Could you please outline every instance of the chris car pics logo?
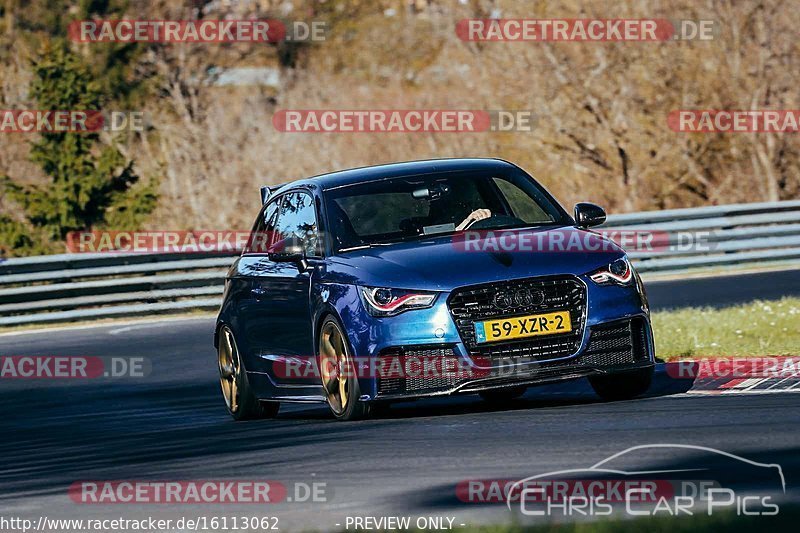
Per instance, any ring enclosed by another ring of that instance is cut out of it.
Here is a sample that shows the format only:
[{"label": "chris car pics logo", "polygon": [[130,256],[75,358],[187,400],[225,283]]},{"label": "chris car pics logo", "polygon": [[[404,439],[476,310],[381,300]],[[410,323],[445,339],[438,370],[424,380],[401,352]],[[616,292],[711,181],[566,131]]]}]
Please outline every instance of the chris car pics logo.
[{"label": "chris car pics logo", "polygon": [[[505,501],[508,508],[525,516],[606,516],[616,514],[635,516],[711,515],[724,512],[742,516],[774,516],[780,512],[779,500],[787,491],[782,467],[778,464],[757,462],[745,457],[708,447],[683,444],[650,444],[631,447],[587,467],[548,472],[528,477],[504,486]],[[665,459],[686,455],[675,467],[664,467]],[[643,460],[647,454],[655,457],[656,463],[650,458]],[[622,467],[630,463],[636,464],[635,468]],[[481,495],[476,485],[473,493]]]}]

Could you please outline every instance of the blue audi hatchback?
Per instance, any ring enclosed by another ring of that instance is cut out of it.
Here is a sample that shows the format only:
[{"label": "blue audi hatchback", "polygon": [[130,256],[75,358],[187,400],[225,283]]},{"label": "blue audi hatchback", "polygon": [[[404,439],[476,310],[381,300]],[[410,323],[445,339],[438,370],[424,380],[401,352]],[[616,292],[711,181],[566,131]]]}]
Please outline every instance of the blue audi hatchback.
[{"label": "blue audi hatchback", "polygon": [[600,398],[611,400],[634,398],[649,387],[655,363],[648,305],[642,283],[622,249],[590,228],[606,221],[603,209],[591,203],[578,203],[571,217],[544,188],[518,166],[497,159],[448,159],[391,164],[341,171],[262,189],[262,204],[247,247],[229,270],[214,337],[223,395],[229,413],[237,420],[276,416],[281,402],[326,402],[336,419],[359,419],[392,402],[449,394],[476,393],[491,402],[509,401],[523,394],[530,385],[587,377]]}]

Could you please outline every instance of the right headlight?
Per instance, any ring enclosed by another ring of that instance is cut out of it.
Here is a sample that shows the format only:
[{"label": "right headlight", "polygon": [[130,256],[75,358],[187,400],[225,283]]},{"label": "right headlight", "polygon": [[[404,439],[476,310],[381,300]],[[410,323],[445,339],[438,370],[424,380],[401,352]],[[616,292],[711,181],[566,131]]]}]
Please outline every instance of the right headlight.
[{"label": "right headlight", "polygon": [[381,317],[393,316],[408,310],[427,308],[432,306],[438,294],[432,292],[412,291],[388,288],[359,286],[358,293],[366,309],[372,316]]}]

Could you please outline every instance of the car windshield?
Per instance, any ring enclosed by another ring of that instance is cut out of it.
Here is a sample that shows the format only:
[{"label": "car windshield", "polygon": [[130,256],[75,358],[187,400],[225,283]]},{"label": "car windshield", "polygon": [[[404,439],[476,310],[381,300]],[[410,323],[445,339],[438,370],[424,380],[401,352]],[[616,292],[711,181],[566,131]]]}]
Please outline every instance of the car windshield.
[{"label": "car windshield", "polygon": [[324,192],[331,234],[336,252],[355,248],[415,239],[426,236],[446,234],[469,229],[486,230],[547,225],[563,225],[569,223],[567,215],[533,180],[521,172],[506,175],[471,173],[460,173],[435,174],[380,180],[332,189]]}]

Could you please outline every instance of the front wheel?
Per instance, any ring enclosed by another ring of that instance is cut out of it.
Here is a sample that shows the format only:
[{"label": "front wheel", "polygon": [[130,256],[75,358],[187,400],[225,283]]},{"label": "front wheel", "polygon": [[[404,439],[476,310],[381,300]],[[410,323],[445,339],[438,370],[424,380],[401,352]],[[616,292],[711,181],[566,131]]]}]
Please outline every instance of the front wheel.
[{"label": "front wheel", "polygon": [[232,330],[227,326],[222,326],[219,336],[218,361],[221,388],[228,412],[236,421],[261,418],[271,418],[276,416],[280,407],[279,402],[263,402],[258,400],[249,385],[246,373],[241,361]]},{"label": "front wheel", "polygon": [[370,412],[370,404],[359,399],[360,391],[357,376],[355,370],[355,365],[341,327],[333,317],[329,316],[324,321],[321,328],[319,338],[319,366],[322,380],[322,384],[330,410],[338,420],[349,421],[367,418]]},{"label": "front wheel", "polygon": [[594,376],[590,377],[589,380],[596,394],[606,401],[611,401],[626,400],[634,398],[646,392],[650,387],[654,370],[652,367],[630,371],[622,372],[610,375]]}]

